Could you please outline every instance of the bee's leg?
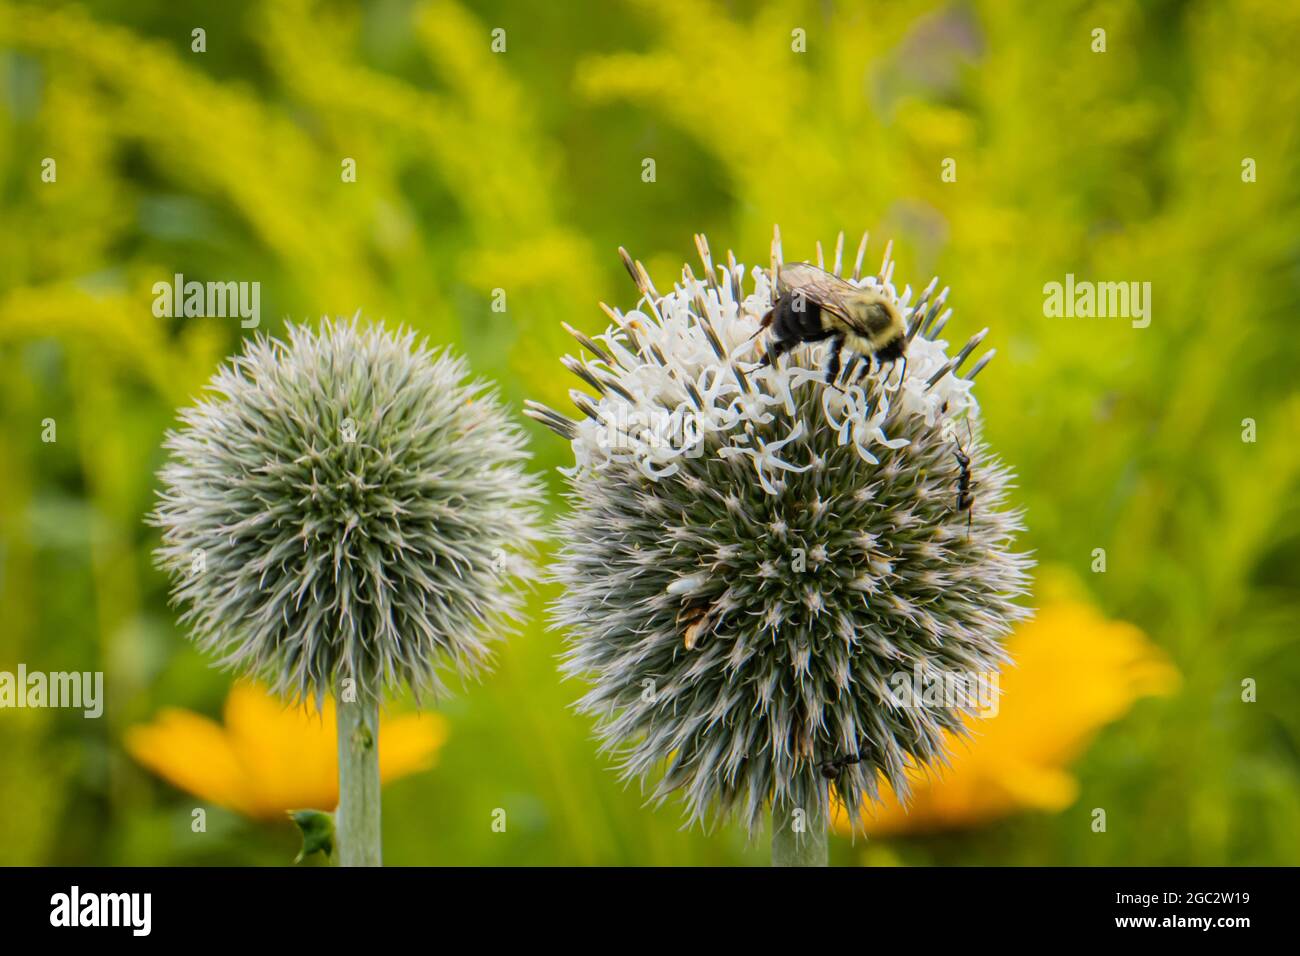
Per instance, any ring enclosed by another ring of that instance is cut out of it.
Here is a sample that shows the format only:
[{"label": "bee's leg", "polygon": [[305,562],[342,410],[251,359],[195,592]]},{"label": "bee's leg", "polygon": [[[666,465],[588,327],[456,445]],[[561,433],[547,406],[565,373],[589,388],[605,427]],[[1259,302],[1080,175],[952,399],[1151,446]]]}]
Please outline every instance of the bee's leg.
[{"label": "bee's leg", "polygon": [[903,356],[901,368],[899,376],[897,389],[901,390],[906,377],[907,367],[907,357]]},{"label": "bee's leg", "polygon": [[829,343],[830,352],[825,373],[825,381],[827,385],[838,388],[837,384],[842,362],[842,354],[845,338],[841,333],[830,338]]},{"label": "bee's leg", "polygon": [[800,343],[795,339],[777,339],[771,343],[764,357],[763,365],[774,365],[779,358],[796,347]]},{"label": "bee's leg", "polygon": [[761,333],[769,328],[777,317],[777,311],[787,311],[789,307],[789,296],[783,296],[775,301],[772,307],[765,313],[760,322],[758,329],[750,339],[751,340],[758,337]]}]

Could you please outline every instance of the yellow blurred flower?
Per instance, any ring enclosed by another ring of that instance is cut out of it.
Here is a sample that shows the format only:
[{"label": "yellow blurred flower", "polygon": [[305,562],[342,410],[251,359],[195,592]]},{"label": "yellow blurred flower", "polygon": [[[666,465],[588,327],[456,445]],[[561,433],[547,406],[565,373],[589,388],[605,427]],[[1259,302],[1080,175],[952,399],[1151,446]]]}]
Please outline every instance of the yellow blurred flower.
[{"label": "yellow blurred flower", "polygon": [[[256,684],[240,681],[232,687],[224,706],[224,726],[188,710],[169,708],[160,712],[152,723],[131,728],[125,734],[125,747],[138,762],[183,790],[254,819],[279,819],[288,809],[309,808],[332,810],[337,804],[337,736],[333,701],[326,699],[320,715],[299,707],[287,707]],[[384,783],[431,767],[447,735],[446,721],[436,714],[381,718],[379,736],[380,775]]]},{"label": "yellow blurred flower", "polygon": [[[996,717],[966,720],[973,737],[964,741],[950,737],[951,766],[928,777],[919,772],[911,774],[913,789],[907,810],[887,787],[883,789],[884,803],[865,812],[860,826],[869,836],[921,832],[977,825],[1023,810],[1061,811],[1075,801],[1079,783],[1066,767],[1083,752],[1099,728],[1125,714],[1139,697],[1171,693],[1181,680],[1166,656],[1136,626],[1106,619],[1093,606],[1070,598],[1051,601],[1033,620],[1015,630],[1007,645],[1016,665],[1004,669],[1000,679],[1002,693]],[[841,809],[833,819],[836,831],[847,834],[851,823]]]}]

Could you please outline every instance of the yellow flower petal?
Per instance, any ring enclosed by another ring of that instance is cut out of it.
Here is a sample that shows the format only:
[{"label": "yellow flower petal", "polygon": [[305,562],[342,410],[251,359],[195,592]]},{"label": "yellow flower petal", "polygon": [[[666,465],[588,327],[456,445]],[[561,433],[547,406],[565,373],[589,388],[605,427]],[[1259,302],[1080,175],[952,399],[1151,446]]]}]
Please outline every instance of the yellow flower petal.
[{"label": "yellow flower petal", "polygon": [[252,803],[249,799],[242,767],[223,728],[212,720],[188,711],[169,708],[159,713],[152,724],[129,728],[125,734],[125,747],[135,760],[178,788],[201,796],[214,803],[242,813],[249,813]]},{"label": "yellow flower petal", "polygon": [[[886,786],[882,805],[866,810],[861,828],[873,835],[930,831],[981,824],[1021,810],[1062,811],[1076,800],[1079,784],[1066,767],[1084,751],[1100,728],[1125,714],[1139,697],[1172,693],[1180,677],[1163,653],[1135,626],[1107,619],[1091,606],[1073,598],[1054,599],[1030,622],[1018,628],[1007,643],[1015,665],[1002,671],[998,714],[987,719],[966,721],[972,735],[967,741],[950,737],[951,766],[927,773],[919,770],[909,775],[913,793],[907,810]],[[835,815],[835,829],[847,833],[851,823],[840,810]]]},{"label": "yellow flower petal", "polygon": [[405,715],[381,722],[380,773],[383,780],[397,779],[432,767],[437,751],[447,738],[446,723],[440,719],[430,720],[428,716]]},{"label": "yellow flower petal", "polygon": [[[256,819],[275,819],[291,808],[333,809],[337,803],[337,736],[333,701],[326,700],[320,715],[303,707],[287,707],[256,685],[241,681],[232,687],[224,707],[224,726],[185,710],[166,709],[150,724],[128,729],[124,740],[128,751],[138,762],[172,784],[201,798]],[[379,772],[384,783],[430,768],[447,736],[446,721],[435,714],[380,718]]]}]

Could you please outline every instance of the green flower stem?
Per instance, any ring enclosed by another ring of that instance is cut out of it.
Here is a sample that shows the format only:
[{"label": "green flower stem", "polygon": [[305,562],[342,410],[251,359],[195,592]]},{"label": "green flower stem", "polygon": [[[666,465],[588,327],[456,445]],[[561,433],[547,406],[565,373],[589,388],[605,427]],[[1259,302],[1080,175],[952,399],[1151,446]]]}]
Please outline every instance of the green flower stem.
[{"label": "green flower stem", "polygon": [[339,788],[339,802],[336,814],[336,837],[339,866],[381,866],[381,798],[378,756],[378,699],[350,702],[337,701]]},{"label": "green flower stem", "polygon": [[[828,865],[828,847],[827,822],[819,807],[798,808],[787,801],[773,804],[772,817],[772,843],[771,860],[772,866],[795,866],[812,867]],[[803,832],[795,832],[796,821]]]}]

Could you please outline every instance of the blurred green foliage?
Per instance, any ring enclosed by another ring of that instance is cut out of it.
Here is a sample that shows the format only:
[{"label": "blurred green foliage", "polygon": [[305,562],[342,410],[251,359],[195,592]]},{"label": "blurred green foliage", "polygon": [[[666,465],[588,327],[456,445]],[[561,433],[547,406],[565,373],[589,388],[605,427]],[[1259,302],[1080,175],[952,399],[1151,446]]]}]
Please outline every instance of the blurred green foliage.
[{"label": "blurred green foliage", "polygon": [[[604,327],[597,301],[633,302],[614,249],[625,243],[665,286],[693,254],[694,231],[749,263],[765,263],[773,222],[781,223],[788,258],[806,257],[841,230],[872,229],[871,258],[893,237],[900,277],[918,289],[936,272],[953,288],[953,339],[989,324],[999,356],[978,382],[991,442],[1017,471],[1039,561],[1075,570],[1105,613],[1137,623],[1172,657],[1185,679],[1177,697],[1146,701],[1101,737],[1080,766],[1081,800],[1059,816],[1030,815],[966,834],[834,846],[839,862],[1214,864],[1294,862],[1300,834],[1299,340],[1287,325],[1300,305],[1300,8],[1273,2],[872,3],[637,0],[600,4],[406,2],[0,3],[0,669],[105,670],[108,702],[103,720],[52,710],[0,711],[0,863],[287,863],[298,849],[293,826],[263,827],[214,810],[206,835],[189,832],[193,799],[157,782],[123,753],[122,730],[173,704],[216,715],[229,683],[185,642],[149,556],[157,534],[146,526],[164,430],[243,333],[236,319],[155,319],[150,286],[181,271],[188,279],[260,281],[264,332],[284,321],[359,311],[457,345],[516,407],[525,397],[564,402],[562,319],[590,331]],[[684,832],[676,809],[649,810],[597,754],[554,667],[561,637],[544,628],[544,588],[493,677],[440,706],[452,729],[437,768],[386,789],[386,861],[396,864],[707,864],[764,862],[767,853],[738,832]],[[1152,282],[1153,322],[1044,318],[1043,285],[1065,278]],[[536,467],[552,477],[568,449],[535,427]],[[1091,833],[1090,808],[1107,807],[1110,833]],[[1091,574],[1093,548],[1107,549],[1107,573]],[[1258,680],[1258,703],[1239,701],[1246,677]],[[495,807],[510,813],[506,835],[490,828]],[[57,183],[41,182],[43,158],[57,159]],[[943,158],[956,158],[957,182],[940,181]],[[343,158],[356,159],[357,182],[341,182]],[[1241,441],[1244,418],[1257,421],[1258,442]],[[193,28],[206,29],[206,53],[191,51]],[[1092,52],[1094,28],[1107,30],[1107,52]],[[41,442],[43,420],[56,420],[57,442]],[[1257,182],[1242,182],[1244,158],[1256,161]],[[792,52],[793,29],[805,30],[807,52]],[[506,30],[507,51],[491,52],[496,27]]]}]

